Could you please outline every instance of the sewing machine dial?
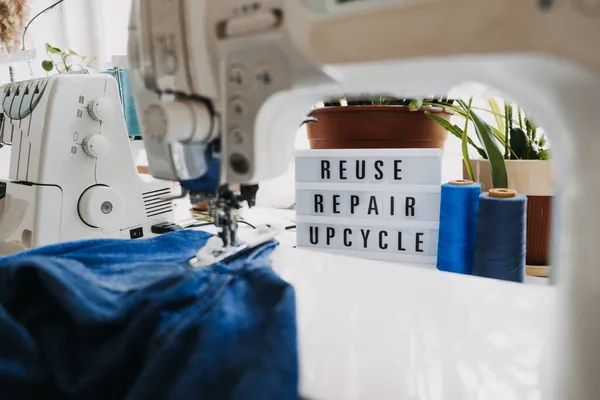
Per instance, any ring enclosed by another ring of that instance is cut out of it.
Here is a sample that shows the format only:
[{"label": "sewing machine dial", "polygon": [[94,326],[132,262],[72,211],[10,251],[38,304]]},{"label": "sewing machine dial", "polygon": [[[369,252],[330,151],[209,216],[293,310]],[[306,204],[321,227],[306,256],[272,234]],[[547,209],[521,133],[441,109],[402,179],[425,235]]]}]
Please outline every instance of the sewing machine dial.
[{"label": "sewing machine dial", "polygon": [[117,224],[124,212],[125,204],[121,195],[116,189],[102,185],[96,185],[87,189],[82,195],[79,201],[78,208],[80,217],[85,224],[92,227],[105,229]]},{"label": "sewing machine dial", "polygon": [[113,115],[114,109],[112,104],[110,100],[104,97],[102,97],[92,101],[88,105],[88,111],[91,117],[97,121],[101,121],[105,120],[109,118]]},{"label": "sewing machine dial", "polygon": [[107,138],[99,134],[94,134],[84,138],[82,145],[84,151],[88,156],[97,158],[103,156],[109,152],[110,148],[110,143]]}]

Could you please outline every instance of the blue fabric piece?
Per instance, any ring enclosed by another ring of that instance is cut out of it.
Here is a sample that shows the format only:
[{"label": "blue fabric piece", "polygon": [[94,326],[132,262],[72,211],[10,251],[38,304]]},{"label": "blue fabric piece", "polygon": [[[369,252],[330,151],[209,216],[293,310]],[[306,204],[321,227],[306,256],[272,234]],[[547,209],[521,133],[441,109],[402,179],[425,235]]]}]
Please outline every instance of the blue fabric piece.
[{"label": "blue fabric piece", "polygon": [[270,242],[237,259],[202,269],[192,269],[187,262],[209,238],[208,233],[183,230],[147,240],[95,240],[53,245],[0,259],[0,399],[52,398],[72,399],[298,399],[298,379],[294,293],[292,287],[280,279],[270,267],[269,256],[277,244]]}]

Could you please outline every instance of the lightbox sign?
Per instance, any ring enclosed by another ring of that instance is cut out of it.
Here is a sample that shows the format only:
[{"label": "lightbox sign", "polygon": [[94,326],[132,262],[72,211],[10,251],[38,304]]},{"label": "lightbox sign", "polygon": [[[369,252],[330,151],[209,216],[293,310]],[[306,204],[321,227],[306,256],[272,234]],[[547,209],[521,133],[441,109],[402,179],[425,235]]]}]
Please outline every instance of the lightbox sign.
[{"label": "lightbox sign", "polygon": [[346,149],[342,150],[303,150],[296,153],[295,163],[296,183],[297,244],[301,247],[306,247],[375,259],[435,263],[437,254],[441,181],[441,151],[434,149]]}]

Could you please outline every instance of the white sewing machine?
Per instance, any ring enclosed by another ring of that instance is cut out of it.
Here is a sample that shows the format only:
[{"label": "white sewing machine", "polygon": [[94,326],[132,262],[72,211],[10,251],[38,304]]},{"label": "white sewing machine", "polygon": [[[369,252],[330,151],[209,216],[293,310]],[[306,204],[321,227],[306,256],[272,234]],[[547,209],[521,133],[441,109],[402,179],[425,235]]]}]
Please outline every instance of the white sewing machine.
[{"label": "white sewing machine", "polygon": [[[600,271],[597,253],[600,230],[600,181],[597,174],[600,169],[600,114],[597,110],[597,99],[600,94],[600,2],[596,0],[412,0],[270,0],[194,1],[137,0],[133,2],[129,48],[130,65],[151,173],[157,177],[179,181],[192,194],[216,192],[219,184],[252,183],[283,173],[294,151],[294,136],[304,114],[323,97],[348,93],[384,93],[407,98],[444,94],[462,81],[478,81],[502,91],[527,109],[551,136],[560,185],[555,208],[553,272],[558,284],[558,340],[552,343],[552,383],[543,386],[543,399],[594,399],[600,391],[597,369],[600,364],[600,315],[597,309],[600,296]],[[466,290],[480,283],[471,277],[457,279],[394,268],[398,283],[411,278],[410,286],[425,288],[411,303],[423,316],[441,324],[429,333],[443,335],[450,314],[436,312],[439,288],[431,283],[444,280]],[[445,341],[443,361],[452,361],[454,382],[444,382],[441,392],[452,393],[449,398],[466,398],[466,379],[455,362],[478,350],[456,350],[458,342],[468,347],[470,342],[463,339],[478,328],[466,322],[462,330]],[[328,371],[321,358],[303,377],[303,389],[309,393],[317,393],[319,371]],[[506,284],[485,282],[500,292],[494,304],[514,298],[519,289]],[[357,387],[353,387],[351,398],[380,398]],[[410,361],[399,358],[391,367],[411,372]],[[306,349],[312,344],[314,362],[319,348],[314,335],[300,347]],[[307,318],[300,331],[315,330],[315,318]],[[370,385],[389,384],[378,370]],[[329,257],[329,264],[316,277],[325,276],[327,267],[335,271],[335,261]],[[401,388],[397,398],[418,398]],[[349,295],[345,302],[363,308]],[[351,382],[360,375],[349,374],[343,382]],[[368,356],[354,352],[353,357],[364,361]],[[404,307],[405,316],[418,312]],[[452,297],[443,299],[446,305],[454,302]],[[523,312],[514,304],[511,312]],[[435,375],[436,383],[447,377]],[[227,204],[219,205],[226,215]],[[231,230],[226,222],[223,231]]]},{"label": "white sewing machine", "polygon": [[0,136],[3,145],[12,145],[9,180],[0,180],[0,254],[8,254],[34,247],[74,240],[97,238],[129,238],[134,239],[153,236],[152,225],[172,221],[173,212],[172,203],[162,198],[171,194],[171,183],[138,174],[133,158],[118,95],[116,81],[110,75],[64,75],[9,84],[0,89],[0,103],[5,117]]}]

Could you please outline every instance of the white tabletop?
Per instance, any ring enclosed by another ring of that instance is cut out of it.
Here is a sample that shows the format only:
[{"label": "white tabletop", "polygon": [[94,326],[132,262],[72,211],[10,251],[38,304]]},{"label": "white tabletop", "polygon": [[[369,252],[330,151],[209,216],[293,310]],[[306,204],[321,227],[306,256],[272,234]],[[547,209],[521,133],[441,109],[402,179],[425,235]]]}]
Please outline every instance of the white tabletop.
[{"label": "white tabletop", "polygon": [[[279,236],[280,245],[272,257],[274,269],[295,288],[297,299],[297,313],[302,394],[312,399],[432,399],[472,400],[489,399],[539,399],[543,382],[547,340],[555,324],[555,288],[550,286],[518,284],[482,278],[439,272],[432,267],[352,258],[293,247],[296,241],[293,230]],[[244,213],[246,219],[251,223],[272,222],[293,224],[293,212],[253,209]],[[240,236],[250,234],[251,230],[240,228]]]}]

